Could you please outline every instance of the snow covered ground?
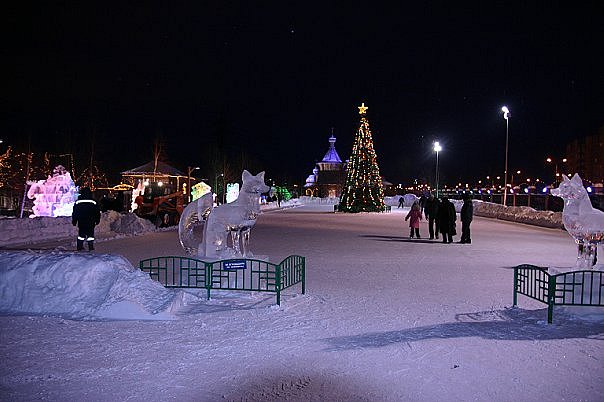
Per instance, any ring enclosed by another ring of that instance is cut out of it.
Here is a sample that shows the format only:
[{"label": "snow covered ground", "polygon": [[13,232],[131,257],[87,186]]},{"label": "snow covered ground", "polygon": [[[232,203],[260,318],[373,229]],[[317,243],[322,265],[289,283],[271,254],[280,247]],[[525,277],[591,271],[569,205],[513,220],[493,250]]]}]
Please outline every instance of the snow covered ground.
[{"label": "snow covered ground", "polygon": [[[158,287],[132,269],[143,258],[166,255],[183,255],[174,229],[98,242],[96,253],[73,253],[62,241],[38,243],[28,246],[32,251],[0,251],[0,268],[9,272],[7,260],[23,268],[1,278],[0,298],[22,306],[8,291],[21,288],[22,300],[35,300],[36,314],[16,315],[5,312],[0,321],[0,400],[213,401],[219,400],[368,401],[481,401],[604,400],[604,324],[556,312],[553,324],[547,325],[544,306],[520,296],[518,308],[512,308],[512,267],[521,263],[556,266],[573,266],[577,251],[571,237],[564,231],[476,217],[472,225],[472,245],[466,245],[407,239],[406,209],[393,208],[391,214],[334,214],[329,204],[268,211],[260,216],[252,234],[252,250],[276,262],[293,253],[307,256],[307,295],[299,295],[299,286],[286,291],[280,307],[274,305],[274,295],[217,292],[209,302],[192,291],[185,295]],[[45,301],[56,307],[62,295],[71,301],[62,305],[69,312],[44,311]],[[87,295],[84,314],[77,315],[77,304]],[[421,235],[427,235],[426,223],[422,222]],[[95,300],[103,305],[104,309],[94,308]],[[33,286],[20,286],[29,279]]]}]

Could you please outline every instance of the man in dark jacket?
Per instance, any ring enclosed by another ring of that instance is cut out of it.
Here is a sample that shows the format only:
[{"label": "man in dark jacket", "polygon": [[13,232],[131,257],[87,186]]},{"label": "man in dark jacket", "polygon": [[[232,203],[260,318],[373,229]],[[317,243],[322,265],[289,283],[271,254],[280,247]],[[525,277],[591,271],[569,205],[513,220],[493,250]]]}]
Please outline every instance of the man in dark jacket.
[{"label": "man in dark jacket", "polygon": [[443,239],[443,243],[452,243],[453,241],[452,236],[456,234],[455,224],[456,218],[456,213],[454,205],[447,198],[443,196],[440,204],[438,213],[440,229]]},{"label": "man in dark jacket", "polygon": [[423,192],[419,200],[420,212],[421,214],[425,214],[425,206],[428,199],[425,194]]},{"label": "man in dark jacket", "polygon": [[92,193],[89,187],[85,187],[80,190],[80,195],[74,206],[72,216],[72,223],[74,226],[78,225],[77,249],[79,251],[83,250],[84,241],[87,241],[89,250],[94,250],[94,228],[100,221],[100,212],[99,207],[96,202],[92,198]]},{"label": "man in dark jacket", "polygon": [[464,202],[460,212],[460,217],[462,224],[462,233],[460,243],[464,243],[471,244],[470,229],[470,225],[473,218],[473,206],[471,197],[467,193],[464,197]]},{"label": "man in dark jacket", "polygon": [[439,222],[438,218],[439,204],[439,199],[435,198],[433,194],[430,194],[425,204],[424,211],[426,217],[428,221],[429,227],[429,234],[431,241],[435,235],[437,240],[439,237]]}]

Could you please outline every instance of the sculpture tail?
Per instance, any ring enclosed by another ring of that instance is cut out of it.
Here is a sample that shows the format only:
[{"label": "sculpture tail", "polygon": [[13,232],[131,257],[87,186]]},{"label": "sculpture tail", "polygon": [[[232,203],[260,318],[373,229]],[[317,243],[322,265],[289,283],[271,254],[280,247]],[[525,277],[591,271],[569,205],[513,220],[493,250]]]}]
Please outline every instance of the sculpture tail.
[{"label": "sculpture tail", "polygon": [[200,225],[204,225],[213,208],[213,197],[211,193],[207,193],[195,201],[188,204],[183,211],[179,223],[179,240],[184,250],[189,254],[198,254],[198,248],[203,246],[203,237],[205,237],[205,226],[204,228],[202,237],[194,232],[194,229]]}]

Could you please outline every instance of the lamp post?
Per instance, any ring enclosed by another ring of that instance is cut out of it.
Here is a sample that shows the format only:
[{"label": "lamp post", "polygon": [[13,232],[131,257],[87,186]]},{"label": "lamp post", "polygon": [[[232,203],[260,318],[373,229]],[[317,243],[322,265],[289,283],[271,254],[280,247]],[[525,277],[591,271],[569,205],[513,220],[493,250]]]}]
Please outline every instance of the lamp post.
[{"label": "lamp post", "polygon": [[192,197],[191,184],[191,175],[192,171],[200,169],[200,167],[187,167],[187,183],[188,201],[189,203],[192,202]]},{"label": "lamp post", "polygon": [[506,206],[507,196],[507,180],[508,158],[508,151],[509,129],[509,124],[510,112],[507,106],[503,106],[501,109],[503,113],[503,116],[506,121],[506,135],[505,156],[504,179],[504,194],[503,205]]},{"label": "lamp post", "polygon": [[439,180],[439,172],[438,165],[439,157],[439,153],[442,149],[442,148],[438,141],[435,141],[433,145],[433,151],[436,152],[436,165],[435,178],[436,198],[438,198]]}]

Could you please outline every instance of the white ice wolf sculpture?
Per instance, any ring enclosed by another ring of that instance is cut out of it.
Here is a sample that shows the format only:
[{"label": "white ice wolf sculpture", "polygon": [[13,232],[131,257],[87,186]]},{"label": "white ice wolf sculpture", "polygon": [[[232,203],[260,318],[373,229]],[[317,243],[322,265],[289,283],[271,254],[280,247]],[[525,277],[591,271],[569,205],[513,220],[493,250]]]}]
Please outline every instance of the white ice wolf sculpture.
[{"label": "white ice wolf sculpture", "polygon": [[[242,186],[237,199],[231,203],[212,208],[213,204],[212,194],[206,194],[196,201],[189,204],[184,210],[179,223],[179,237],[181,244],[187,253],[196,254],[200,257],[221,258],[226,258],[242,256],[247,257],[252,256],[249,247],[250,232],[260,212],[260,195],[271,190],[264,182],[264,171],[254,176],[245,169],[242,174]],[[204,222],[203,235],[201,241],[195,236],[194,228]],[[232,248],[228,247],[227,240],[230,233]]]},{"label": "white ice wolf sculpture", "polygon": [[592,268],[597,262],[597,246],[604,241],[604,212],[603,212],[592,207],[588,194],[579,175],[575,174],[571,179],[562,174],[563,180],[558,188],[551,191],[551,194],[560,197],[564,200],[564,206],[562,215],[564,226],[569,233],[575,240],[578,247],[578,253],[577,266],[581,268]]}]

